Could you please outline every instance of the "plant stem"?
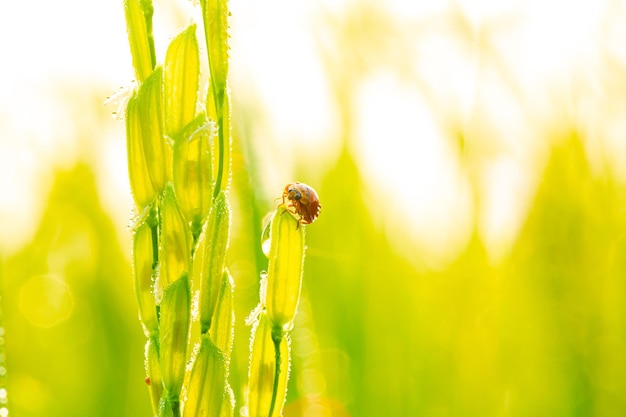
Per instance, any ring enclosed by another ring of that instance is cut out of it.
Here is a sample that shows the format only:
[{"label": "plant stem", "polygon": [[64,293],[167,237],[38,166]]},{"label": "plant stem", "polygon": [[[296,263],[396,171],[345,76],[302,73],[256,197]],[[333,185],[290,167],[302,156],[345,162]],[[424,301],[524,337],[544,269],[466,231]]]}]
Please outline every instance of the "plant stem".
[{"label": "plant stem", "polygon": [[156,56],[154,40],[152,28],[152,19],[154,11],[153,5],[151,0],[141,0],[140,2],[141,6],[144,16],[151,57],[151,61],[152,69],[156,68]]},{"label": "plant stem", "polygon": [[213,198],[215,199],[220,192],[224,166],[224,144],[223,113],[221,104],[218,108],[216,105],[216,110],[218,114],[218,140],[219,150],[218,169],[216,179],[216,185],[214,191]]},{"label": "plant stem", "polygon": [[150,209],[150,213],[146,221],[151,228],[152,240],[153,260],[152,269],[155,270],[158,264],[159,259],[158,248],[159,235],[158,224],[158,214],[156,204],[153,204],[152,208]]},{"label": "plant stem", "polygon": [[172,411],[173,417],[179,417],[181,416],[180,409],[180,401],[177,399],[172,399],[171,406],[172,404]]},{"label": "plant stem", "polygon": [[268,417],[272,417],[275,407],[279,382],[279,378],[281,371],[280,367],[281,357],[280,346],[283,337],[282,330],[277,332],[274,328],[272,331],[272,339],[274,343],[275,355],[275,373],[273,386],[272,397],[269,413]]}]

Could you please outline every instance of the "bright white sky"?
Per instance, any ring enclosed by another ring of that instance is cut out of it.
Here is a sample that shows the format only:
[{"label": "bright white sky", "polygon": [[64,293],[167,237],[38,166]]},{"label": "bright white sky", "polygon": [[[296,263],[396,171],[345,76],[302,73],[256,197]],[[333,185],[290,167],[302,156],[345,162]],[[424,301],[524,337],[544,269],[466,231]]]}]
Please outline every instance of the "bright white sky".
[{"label": "bright white sky", "polygon": [[[419,2],[411,0],[388,0],[381,2],[372,1],[396,30],[391,46],[403,45],[399,62],[387,61],[385,53],[354,87],[357,154],[372,185],[373,212],[378,223],[391,231],[408,229],[416,247],[425,248],[445,258],[466,242],[475,210],[466,172],[462,172],[450,133],[442,130],[442,119],[454,120],[477,141],[478,155],[472,177],[480,186],[479,226],[495,259],[506,249],[517,229],[534,186],[533,174],[547,144],[534,140],[556,113],[566,112],[594,128],[602,120],[605,152],[618,160],[626,153],[621,107],[612,106],[610,89],[603,85],[603,53],[609,53],[624,66],[626,62],[625,4],[607,1],[493,1]],[[97,106],[98,93],[104,98],[133,79],[121,1],[39,0],[0,2],[0,170],[0,252],[10,253],[28,240],[36,226],[53,167],[70,166],[78,157],[89,157],[98,169],[102,196],[118,224],[125,225],[131,205],[127,181],[123,122],[101,118],[115,109]],[[264,140],[273,139],[275,143],[259,150],[270,166],[280,166],[284,171],[267,171],[267,183],[280,190],[293,167],[283,164],[293,152],[305,151],[324,168],[332,162],[338,150],[336,108],[320,54],[320,39],[330,35],[325,18],[339,19],[357,1],[230,0],[233,17],[231,75],[233,90],[244,91],[262,104],[260,126]],[[189,22],[190,2],[185,0],[156,0],[155,38],[161,58],[168,39]],[[491,45],[509,77],[499,74],[495,59],[479,54],[479,28],[494,27]],[[78,121],[76,101],[94,123],[93,131]],[[469,32],[459,35],[459,16],[465,16]],[[75,140],[78,134],[93,141],[86,147]],[[567,97],[578,98],[577,105],[569,109]],[[481,140],[482,136],[499,139],[496,144]],[[603,119],[597,114],[604,105]],[[487,127],[477,120],[489,120]]]}]

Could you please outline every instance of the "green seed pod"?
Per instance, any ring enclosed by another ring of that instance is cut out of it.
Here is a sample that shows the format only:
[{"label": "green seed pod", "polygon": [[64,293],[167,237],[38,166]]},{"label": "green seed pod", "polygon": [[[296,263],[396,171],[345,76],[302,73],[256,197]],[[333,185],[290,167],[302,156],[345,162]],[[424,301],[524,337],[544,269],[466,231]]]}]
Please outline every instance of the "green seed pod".
[{"label": "green seed pod", "polygon": [[158,333],[158,324],[155,301],[153,290],[154,281],[152,265],[153,263],[152,230],[148,224],[144,222],[136,230],[133,237],[133,249],[132,253],[133,265],[133,272],[135,291],[138,303],[140,319],[147,337]]},{"label": "green seed pod", "polygon": [[158,414],[159,402],[163,392],[163,385],[159,362],[158,343],[157,339],[151,337],[146,344],[145,351],[146,362],[145,363],[148,385],[154,414]]},{"label": "green seed pod", "polygon": [[268,316],[274,327],[278,327],[288,331],[292,326],[299,300],[302,281],[302,277],[305,247],[305,236],[304,227],[300,226],[295,218],[288,213],[284,213],[286,209],[285,205],[280,205],[272,220],[270,232],[270,250],[268,266],[266,302]]},{"label": "green seed pod", "polygon": [[[279,352],[279,368],[276,367],[276,347],[275,342],[272,338],[272,327],[264,311],[253,330],[249,377],[248,417],[277,417],[281,416],[286,395],[289,372],[289,361],[290,349],[288,340],[284,337],[277,341],[280,347]],[[273,410],[270,416],[274,394],[275,396]]]},{"label": "green seed pod", "polygon": [[164,64],[164,97],[165,119],[165,133],[177,142],[180,140],[177,136],[187,124],[194,120],[199,85],[198,85],[200,66],[198,45],[196,35],[196,25],[192,24],[172,40],[168,47]]},{"label": "green seed pod", "polygon": [[188,276],[186,274],[166,288],[161,305],[159,344],[160,348],[160,366],[164,385],[169,397],[178,396],[182,386],[185,370],[190,318],[190,293]]},{"label": "green seed pod", "polygon": [[207,119],[205,115],[201,114],[186,127],[181,134],[183,140],[178,141],[174,144],[173,157],[173,180],[179,206],[186,219],[192,223],[192,234],[197,238],[201,231],[201,227],[211,207],[213,190],[212,175],[212,162],[211,145],[213,138],[213,125]]},{"label": "green seed pod", "polygon": [[180,278],[183,274],[191,272],[191,237],[188,225],[182,216],[177,204],[175,194],[170,184],[165,191],[161,207],[161,240],[159,250],[160,267],[159,280],[159,288],[156,289],[160,291],[166,288],[171,283]]},{"label": "green seed pod", "polygon": [[156,197],[156,193],[149,175],[146,161],[143,152],[141,121],[139,115],[138,96],[136,90],[129,100],[126,110],[126,127],[128,162],[129,177],[133,198],[137,207],[139,212],[143,212],[145,208],[149,206]]},{"label": "green seed pod", "polygon": [[222,282],[225,262],[225,256],[228,245],[230,225],[230,220],[231,212],[225,192],[221,192],[215,200],[209,214],[205,231],[205,250],[202,263],[200,298],[200,314],[201,332],[204,333],[210,329]]},{"label": "green seed pod", "polygon": [[228,2],[223,0],[201,0],[200,2],[203,14],[203,19],[207,46],[209,58],[209,62],[211,83],[214,87],[216,96],[220,98],[225,94],[228,71],[229,71],[229,47],[228,43],[229,37],[228,31],[229,27],[229,17]]},{"label": "green seed pod", "polygon": [[220,416],[222,406],[225,393],[226,383],[226,359],[222,353],[211,341],[208,335],[205,334],[201,336],[201,345],[195,358],[189,381],[187,392],[187,398],[185,403],[184,412],[184,417],[209,417]]},{"label": "green seed pod", "polygon": [[167,162],[170,151],[164,140],[162,122],[162,71],[159,66],[141,85],[137,93],[133,94],[127,106],[126,119],[128,163],[130,184],[136,204],[140,212],[153,202],[157,194],[163,190],[167,177]]},{"label": "green seed pod", "polygon": [[230,274],[226,268],[223,274],[220,292],[217,302],[213,325],[210,331],[211,339],[215,344],[224,354],[227,360],[229,360],[233,342],[234,313],[233,302],[234,283]]},{"label": "green seed pod", "polygon": [[135,70],[137,81],[142,82],[149,76],[153,68],[153,61],[149,37],[150,35],[147,26],[143,8],[140,0],[124,0],[124,7],[128,31],[128,35],[132,59]]}]

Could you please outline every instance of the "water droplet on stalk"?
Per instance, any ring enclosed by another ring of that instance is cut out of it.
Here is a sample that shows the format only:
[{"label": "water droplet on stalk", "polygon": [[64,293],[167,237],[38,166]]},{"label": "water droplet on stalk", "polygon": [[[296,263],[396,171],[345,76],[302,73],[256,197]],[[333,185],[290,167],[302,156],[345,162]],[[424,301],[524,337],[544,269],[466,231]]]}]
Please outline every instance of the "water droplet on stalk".
[{"label": "water droplet on stalk", "polygon": [[261,242],[262,250],[265,256],[269,258],[271,238],[270,240],[270,228],[271,222],[274,216],[275,212],[273,212],[264,218],[264,226],[263,231],[261,237]]}]

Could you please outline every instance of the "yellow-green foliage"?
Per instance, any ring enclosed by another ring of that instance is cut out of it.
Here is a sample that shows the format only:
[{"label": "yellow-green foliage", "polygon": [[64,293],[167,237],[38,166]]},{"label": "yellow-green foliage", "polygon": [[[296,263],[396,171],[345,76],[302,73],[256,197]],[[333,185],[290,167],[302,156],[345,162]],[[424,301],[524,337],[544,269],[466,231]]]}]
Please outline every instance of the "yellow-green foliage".
[{"label": "yellow-green foliage", "polygon": [[[344,93],[360,74],[347,66],[333,65],[341,124],[341,152],[321,166],[307,153],[288,155],[298,174],[284,182],[300,179],[315,185],[324,206],[322,217],[306,229],[306,256],[301,295],[291,337],[290,371],[284,416],[321,415],[366,417],[391,416],[623,417],[626,380],[626,185],[605,161],[591,158],[594,140],[576,117],[562,125],[562,133],[537,130],[537,141],[547,144],[548,159],[533,167],[538,183],[511,248],[494,262],[477,223],[459,250],[432,269],[426,254],[399,249],[389,243],[410,239],[407,230],[394,231],[381,228],[380,215],[396,209],[364,180],[349,104],[355,98]],[[159,410],[163,389],[159,340],[168,339],[154,321],[185,322],[185,316],[166,315],[160,302],[194,303],[174,287],[151,299],[158,271],[152,270],[159,247],[158,230],[168,228],[162,191],[171,180],[178,208],[171,220],[182,251],[190,256],[198,239],[193,263],[176,268],[168,282],[198,291],[205,245],[189,224],[205,222],[211,205],[200,191],[183,190],[188,183],[177,178],[204,178],[197,183],[221,181],[208,195],[227,189],[230,156],[218,164],[215,155],[228,155],[230,104],[227,95],[222,103],[222,139],[208,122],[219,122],[213,92],[198,91],[207,108],[196,113],[181,135],[204,134],[204,148],[188,152],[187,161],[211,160],[210,175],[199,165],[177,177],[176,164],[151,174],[145,157],[132,161],[131,181],[137,212],[128,231],[118,233],[101,204],[95,167],[84,164],[55,172],[42,216],[36,219],[32,241],[14,254],[3,254],[0,275],[3,315],[1,339],[0,383],[6,382],[10,415],[61,417],[151,416]],[[242,320],[258,302],[258,272],[269,269],[261,248],[261,219],[276,208],[281,189],[269,189],[261,180],[260,157],[246,140],[259,140],[244,124],[261,123],[256,113],[238,105],[239,135],[233,150],[233,181],[229,193],[233,221],[211,328],[204,336],[193,314],[186,360],[195,359],[182,379],[190,406],[185,415],[211,409],[222,416],[240,415],[247,385],[259,396],[251,399],[249,415],[266,406],[276,368],[270,326],[258,324],[250,357],[250,330]],[[140,102],[140,97],[152,97],[145,86],[160,84],[142,1],[127,0],[124,4],[132,22],[138,19],[133,57],[139,91],[132,97],[126,114],[132,154],[152,145],[175,149],[165,136],[162,143],[144,142],[144,127],[156,122],[138,112],[158,106]],[[471,138],[459,135],[462,150],[488,160],[490,150],[472,147]],[[372,48],[376,42],[343,42],[348,46],[340,50],[353,62],[355,50]],[[168,386],[176,386],[180,379],[180,359],[171,367]],[[170,338],[165,349],[180,351],[181,337]],[[164,399],[162,415],[174,415],[171,398]],[[171,132],[190,119],[182,109]],[[181,204],[181,194],[189,195],[189,204]],[[469,172],[471,163],[466,160],[460,166]],[[232,331],[232,315],[230,302],[237,318]],[[443,122],[452,132],[457,126]],[[268,323],[266,311],[259,320]],[[480,185],[471,185],[479,196]]]}]

